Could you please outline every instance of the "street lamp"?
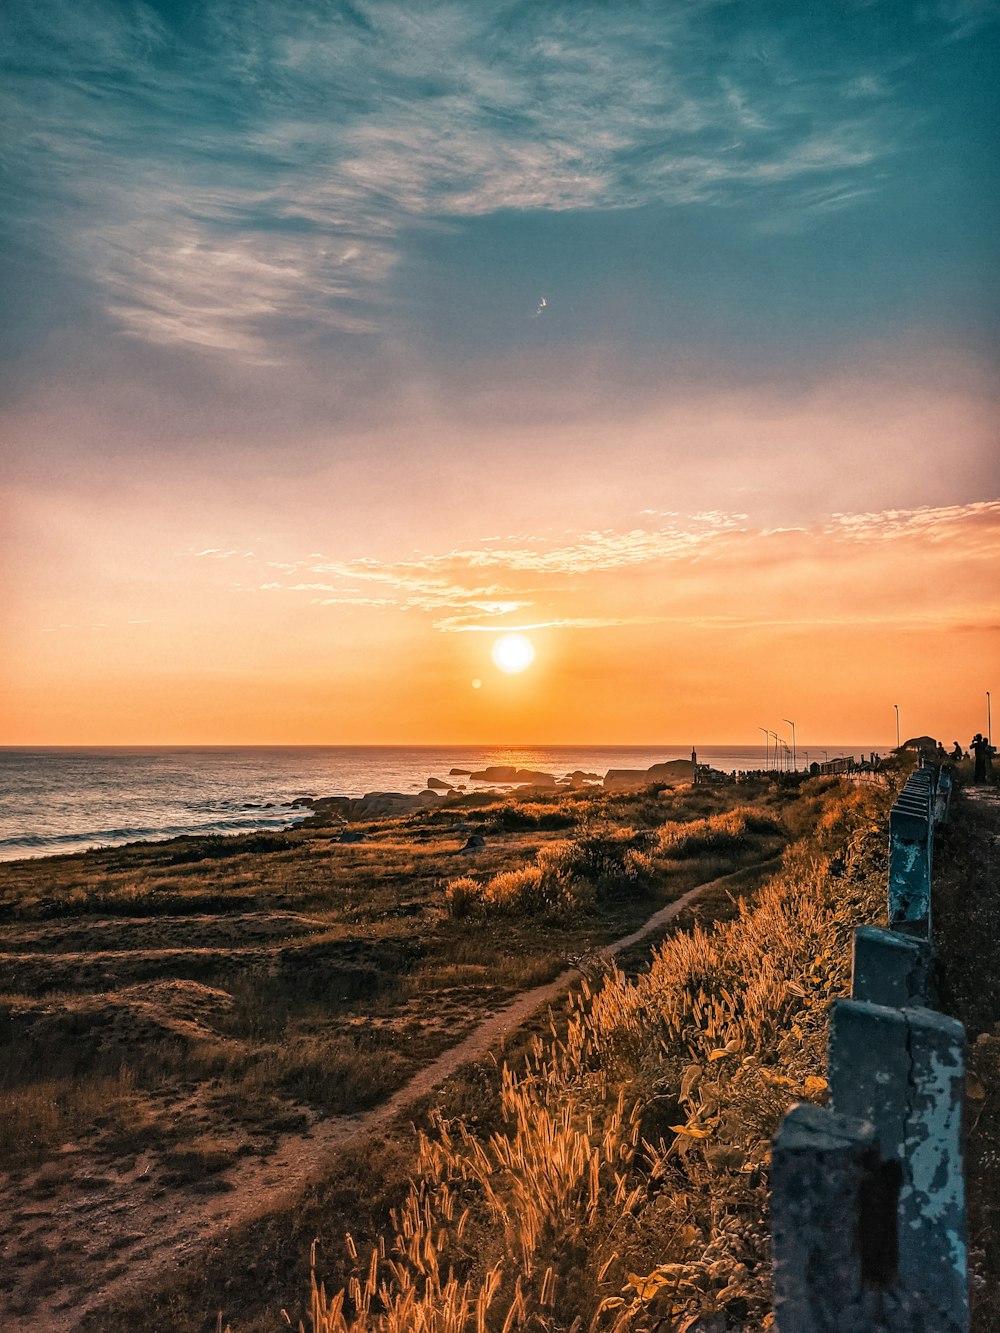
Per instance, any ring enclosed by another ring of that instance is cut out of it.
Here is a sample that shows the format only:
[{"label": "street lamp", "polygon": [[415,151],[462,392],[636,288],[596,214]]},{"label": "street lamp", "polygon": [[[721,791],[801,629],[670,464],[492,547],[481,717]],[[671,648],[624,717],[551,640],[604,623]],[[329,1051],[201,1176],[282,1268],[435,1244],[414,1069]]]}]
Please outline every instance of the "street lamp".
[{"label": "street lamp", "polygon": [[987,707],[988,733],[987,740],[989,745],[992,746],[991,733],[991,705],[990,692],[988,689],[986,692]]},{"label": "street lamp", "polygon": [[769,759],[769,747],[768,740],[769,734],[767,728],[761,726],[757,728],[765,733],[765,760],[764,769],[767,770]]},{"label": "street lamp", "polygon": [[896,735],[896,749],[900,749],[900,735],[899,712],[899,708],[898,704],[894,704],[895,713]]},{"label": "street lamp", "polygon": [[797,751],[796,742],[795,723],[787,718],[782,719],[792,727],[792,758],[793,768],[797,770]]}]

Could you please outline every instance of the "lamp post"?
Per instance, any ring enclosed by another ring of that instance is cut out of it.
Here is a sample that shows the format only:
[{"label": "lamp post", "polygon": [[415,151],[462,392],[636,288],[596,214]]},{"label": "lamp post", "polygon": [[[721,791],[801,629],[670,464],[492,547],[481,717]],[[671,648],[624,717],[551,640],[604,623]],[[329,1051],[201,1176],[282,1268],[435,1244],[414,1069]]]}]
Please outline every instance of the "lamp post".
[{"label": "lamp post", "polygon": [[792,727],[792,761],[793,769],[797,770],[797,753],[796,740],[795,723],[787,718],[782,719]]},{"label": "lamp post", "polygon": [[987,740],[989,745],[992,746],[991,733],[991,706],[990,691],[986,690],[987,710],[988,732]]},{"label": "lamp post", "polygon": [[769,730],[769,735],[773,738],[774,744],[773,766],[776,771],[778,767],[778,743],[779,739],[777,733]]},{"label": "lamp post", "polygon": [[757,728],[763,732],[764,732],[765,738],[765,760],[764,769],[767,770],[769,759],[769,749],[768,732],[767,728],[761,726]]},{"label": "lamp post", "polygon": [[899,708],[898,704],[894,704],[895,714],[896,736],[896,749],[898,750],[900,746],[900,735],[899,712]]}]

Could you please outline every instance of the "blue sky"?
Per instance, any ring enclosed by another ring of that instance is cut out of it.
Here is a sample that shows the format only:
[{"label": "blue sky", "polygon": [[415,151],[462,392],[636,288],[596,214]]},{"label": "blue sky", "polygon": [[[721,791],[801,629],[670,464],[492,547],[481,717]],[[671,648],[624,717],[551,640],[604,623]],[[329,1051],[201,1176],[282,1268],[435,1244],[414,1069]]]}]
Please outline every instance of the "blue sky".
[{"label": "blue sky", "polygon": [[[104,618],[125,586],[154,607],[184,582],[173,563],[203,551],[255,550],[289,571],[317,562],[353,573],[425,552],[434,569],[498,536],[581,552],[600,542],[662,552],[712,531],[834,530],[845,513],[896,533],[903,514],[939,513],[949,534],[967,520],[980,543],[985,502],[997,496],[998,4],[991,0],[777,4],[700,0],[641,3],[360,2],[126,3],[103,0],[9,0],[2,13],[4,155],[0,161],[0,422],[7,478],[0,555],[15,574],[18,625],[48,630],[59,588],[70,586]],[[469,604],[530,606],[523,592],[469,585]],[[578,607],[552,620],[594,620]]]},{"label": "blue sky", "polygon": [[6,6],[4,284],[14,318],[4,322],[7,356],[33,356],[69,325],[110,344],[125,335],[147,347],[211,349],[230,362],[383,358],[390,373],[397,339],[451,364],[536,340],[569,348],[604,336],[628,354],[667,359],[676,347],[718,357],[816,355],[840,341],[932,329],[965,346],[992,347],[996,329],[996,262],[991,230],[997,204],[996,6],[983,3],[750,5],[721,0],[649,4],[227,4],[16,3]]}]

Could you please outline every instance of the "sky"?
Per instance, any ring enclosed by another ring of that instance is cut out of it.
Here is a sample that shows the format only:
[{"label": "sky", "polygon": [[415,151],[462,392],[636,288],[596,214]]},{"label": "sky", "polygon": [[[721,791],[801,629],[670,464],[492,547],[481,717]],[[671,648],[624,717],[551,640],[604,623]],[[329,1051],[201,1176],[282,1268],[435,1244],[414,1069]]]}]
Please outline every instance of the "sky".
[{"label": "sky", "polygon": [[[997,249],[1000,5],[991,0],[656,0],[326,0],[8,0],[0,13],[0,460],[0,744],[754,743],[793,717],[799,741],[893,744],[897,703],[903,732],[963,740],[982,729],[1000,655],[1000,508]],[[523,673],[499,671],[490,650],[510,630],[529,636],[537,656]]]}]

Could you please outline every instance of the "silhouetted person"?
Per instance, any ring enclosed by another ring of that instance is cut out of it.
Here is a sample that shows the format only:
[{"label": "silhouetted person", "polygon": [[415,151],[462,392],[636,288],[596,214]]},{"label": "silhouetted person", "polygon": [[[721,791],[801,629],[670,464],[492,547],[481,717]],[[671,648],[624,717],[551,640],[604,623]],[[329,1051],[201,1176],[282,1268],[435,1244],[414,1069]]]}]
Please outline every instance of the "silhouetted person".
[{"label": "silhouetted person", "polygon": [[988,770],[991,766],[990,744],[980,733],[976,733],[971,742],[971,747],[975,761],[975,771],[974,780],[977,784],[986,782]]},{"label": "silhouetted person", "polygon": [[962,748],[957,740],[955,740],[950,755],[951,760],[956,763],[962,761],[964,756]]}]

